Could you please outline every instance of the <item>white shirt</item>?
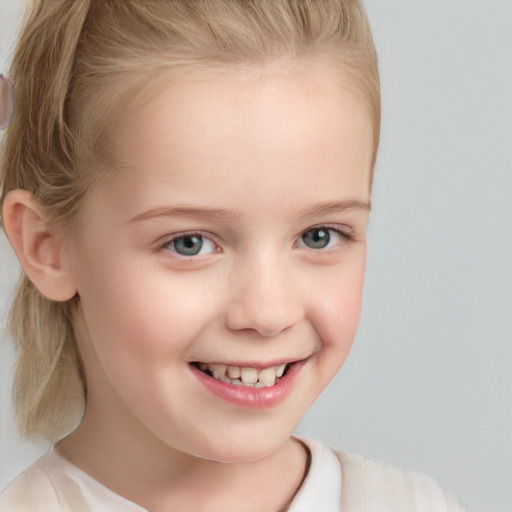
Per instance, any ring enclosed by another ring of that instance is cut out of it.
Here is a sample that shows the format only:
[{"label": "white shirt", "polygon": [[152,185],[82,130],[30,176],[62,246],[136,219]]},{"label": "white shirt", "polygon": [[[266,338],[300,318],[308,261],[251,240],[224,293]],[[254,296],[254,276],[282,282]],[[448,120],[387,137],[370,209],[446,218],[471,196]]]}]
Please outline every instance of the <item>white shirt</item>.
[{"label": "white shirt", "polygon": [[[307,476],[289,508],[289,512],[464,512],[463,508],[439,488],[435,482],[426,476],[397,470],[357,455],[341,452],[336,453],[321,442],[305,438],[299,438],[310,449],[311,463]],[[147,510],[121,497],[110,490],[52,450],[38,460],[10,483],[0,496],[0,512],[147,512]]]}]

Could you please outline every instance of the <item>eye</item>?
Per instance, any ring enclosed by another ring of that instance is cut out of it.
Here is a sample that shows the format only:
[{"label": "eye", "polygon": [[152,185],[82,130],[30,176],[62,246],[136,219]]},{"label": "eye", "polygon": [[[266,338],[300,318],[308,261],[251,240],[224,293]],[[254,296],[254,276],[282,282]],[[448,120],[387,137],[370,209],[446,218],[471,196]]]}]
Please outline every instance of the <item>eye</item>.
[{"label": "eye", "polygon": [[195,256],[215,253],[217,249],[215,243],[210,239],[200,234],[190,233],[192,234],[185,234],[177,236],[165,243],[163,247],[182,256],[186,256],[190,257]]},{"label": "eye", "polygon": [[314,228],[307,231],[302,235],[301,240],[306,247],[313,249],[327,249],[336,245],[342,239],[346,240],[351,238],[350,234],[332,228],[322,227]]}]

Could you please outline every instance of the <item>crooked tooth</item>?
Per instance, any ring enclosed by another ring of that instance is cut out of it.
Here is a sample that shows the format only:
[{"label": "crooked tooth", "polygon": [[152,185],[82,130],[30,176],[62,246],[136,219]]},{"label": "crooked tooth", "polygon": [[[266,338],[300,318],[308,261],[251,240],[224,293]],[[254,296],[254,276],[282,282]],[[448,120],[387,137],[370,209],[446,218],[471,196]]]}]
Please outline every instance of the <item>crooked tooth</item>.
[{"label": "crooked tooth", "polygon": [[274,367],[270,367],[264,369],[259,372],[259,383],[263,386],[270,386],[274,385],[276,377],[276,373]]},{"label": "crooked tooth", "polygon": [[225,375],[226,369],[226,365],[222,364],[213,364],[209,365],[210,370],[215,378],[217,379],[221,379]]},{"label": "crooked tooth", "polygon": [[282,364],[275,367],[275,376],[279,378],[283,376],[285,369],[287,365],[286,364]]},{"label": "crooked tooth", "polygon": [[288,364],[285,363],[271,367],[265,368],[261,370],[249,367],[242,368],[237,366],[230,366],[220,363],[199,363],[198,366],[202,371],[209,371],[214,378],[226,382],[237,385],[243,385],[257,387],[269,387],[274,385],[277,378],[282,377]]},{"label": "crooked tooth", "polygon": [[227,370],[229,378],[232,379],[236,379],[240,378],[241,374],[241,370],[240,367],[234,366],[228,366]]},{"label": "crooked tooth", "polygon": [[244,384],[254,384],[259,381],[258,380],[258,371],[254,368],[242,368],[241,371],[241,379]]}]

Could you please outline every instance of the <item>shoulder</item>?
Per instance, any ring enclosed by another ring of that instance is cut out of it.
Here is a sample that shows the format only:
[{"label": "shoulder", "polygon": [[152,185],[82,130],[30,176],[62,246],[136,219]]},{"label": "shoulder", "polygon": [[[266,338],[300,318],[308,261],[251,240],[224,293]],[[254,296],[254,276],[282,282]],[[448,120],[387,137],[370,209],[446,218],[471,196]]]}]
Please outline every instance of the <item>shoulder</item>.
[{"label": "shoulder", "polygon": [[116,494],[72,464],[52,450],[38,460],[31,466],[12,481],[0,495],[0,512],[144,512],[144,509]]},{"label": "shoulder", "polygon": [[398,470],[361,456],[345,452],[336,452],[342,471],[342,491],[341,498],[342,510],[363,512],[464,512],[462,506],[441,489],[434,480],[422,474]]},{"label": "shoulder", "polygon": [[61,510],[59,503],[58,497],[52,484],[51,473],[51,469],[53,460],[52,453],[48,453],[19,475],[8,485],[0,495],[0,512],[24,512],[44,510],[53,510],[57,511]]}]

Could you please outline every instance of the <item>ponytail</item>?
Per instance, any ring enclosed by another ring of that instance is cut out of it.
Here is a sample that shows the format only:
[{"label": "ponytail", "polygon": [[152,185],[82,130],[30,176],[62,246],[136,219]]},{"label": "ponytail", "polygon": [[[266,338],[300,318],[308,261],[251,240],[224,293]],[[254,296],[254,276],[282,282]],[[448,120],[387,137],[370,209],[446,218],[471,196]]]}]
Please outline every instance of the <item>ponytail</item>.
[{"label": "ponytail", "polygon": [[[50,212],[60,206],[54,199],[58,188],[62,189],[60,196],[68,196],[62,203],[66,204],[73,188],[75,142],[66,123],[66,98],[73,67],[75,53],[88,12],[90,0],[65,0],[53,1],[39,0],[33,3],[25,18],[10,74],[16,88],[16,112],[13,122],[2,143],[2,163],[3,183],[0,207],[7,192],[15,188],[31,191]],[[43,296],[24,274],[20,280],[9,317],[9,329],[13,339],[17,361],[14,374],[13,397],[19,431],[28,438],[42,437],[55,441],[75,426],[83,410],[85,385],[71,320],[71,304],[52,302]]]},{"label": "ponytail", "polygon": [[83,412],[84,396],[83,374],[81,364],[76,347],[74,333],[71,321],[69,305],[51,301],[42,296],[29,279],[23,274],[19,283],[9,319],[9,325],[17,357],[13,389],[13,404],[17,413],[16,417],[19,430],[27,438],[43,437],[54,442],[75,427]]}]

